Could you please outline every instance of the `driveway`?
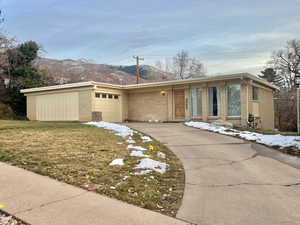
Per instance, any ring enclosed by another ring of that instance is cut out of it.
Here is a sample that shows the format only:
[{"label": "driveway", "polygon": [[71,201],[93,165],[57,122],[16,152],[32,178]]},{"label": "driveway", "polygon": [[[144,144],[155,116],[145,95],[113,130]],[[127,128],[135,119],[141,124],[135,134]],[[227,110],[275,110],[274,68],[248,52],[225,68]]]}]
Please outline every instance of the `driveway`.
[{"label": "driveway", "polygon": [[186,178],[185,183],[185,191],[181,207],[177,215],[178,218],[200,225],[294,225],[300,225],[300,170],[271,158],[259,155],[257,151],[252,148],[250,143],[244,141],[236,138],[217,134],[189,127],[176,123],[162,124],[140,123],[128,123],[126,125],[152,136],[170,148],[180,159],[184,165]]}]

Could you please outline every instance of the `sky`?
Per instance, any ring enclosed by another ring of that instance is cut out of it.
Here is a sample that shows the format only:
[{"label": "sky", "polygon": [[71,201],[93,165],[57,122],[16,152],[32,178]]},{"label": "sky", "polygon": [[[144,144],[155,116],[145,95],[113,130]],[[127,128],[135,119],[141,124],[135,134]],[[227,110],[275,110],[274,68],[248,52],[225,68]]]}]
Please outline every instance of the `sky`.
[{"label": "sky", "polygon": [[160,60],[170,59],[180,50],[187,50],[190,56],[198,58],[205,66],[209,75],[245,72],[257,74],[266,67],[273,51],[283,48],[289,39],[300,39],[300,9],[299,0],[208,0],[106,0],[14,0],[0,0],[0,8],[3,12],[5,21],[1,28],[2,32],[11,37],[15,37],[20,42],[31,40],[38,42],[44,48],[43,57],[58,59],[86,59],[103,64],[125,65],[134,64],[133,55],[138,55],[145,58],[144,64],[153,65]]}]

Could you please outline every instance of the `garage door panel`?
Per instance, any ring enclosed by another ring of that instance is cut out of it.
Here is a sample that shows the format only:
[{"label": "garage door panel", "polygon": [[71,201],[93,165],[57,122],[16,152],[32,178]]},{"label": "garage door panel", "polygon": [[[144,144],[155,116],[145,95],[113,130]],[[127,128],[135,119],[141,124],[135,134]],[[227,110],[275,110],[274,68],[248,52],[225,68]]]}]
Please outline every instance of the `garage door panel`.
[{"label": "garage door panel", "polygon": [[37,106],[37,110],[36,114],[37,116],[37,120],[44,121],[74,121],[79,120],[79,96],[77,92],[74,92],[70,93],[60,93],[56,94],[46,95],[37,96],[36,102]]},{"label": "garage door panel", "polygon": [[121,116],[121,107],[120,100],[114,99],[96,99],[95,102],[95,111],[101,112],[103,121],[112,122],[120,122],[122,121]]}]

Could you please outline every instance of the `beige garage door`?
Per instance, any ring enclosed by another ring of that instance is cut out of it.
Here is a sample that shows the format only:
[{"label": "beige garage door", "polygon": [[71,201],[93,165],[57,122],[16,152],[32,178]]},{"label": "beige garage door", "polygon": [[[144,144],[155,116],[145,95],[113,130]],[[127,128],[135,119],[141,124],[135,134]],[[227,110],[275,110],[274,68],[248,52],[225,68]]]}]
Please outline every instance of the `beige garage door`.
[{"label": "beige garage door", "polygon": [[[102,94],[101,93],[100,98],[95,98],[95,111],[100,112],[101,112],[102,116],[102,120],[108,122],[122,122],[121,115],[121,110],[120,97],[119,95],[117,99],[114,97],[117,95],[112,95],[112,98],[109,98],[109,95],[111,94]],[[101,97],[104,95],[105,97],[106,98]]]},{"label": "beige garage door", "polygon": [[74,92],[70,93],[63,93],[44,95],[37,96],[36,101],[36,110],[37,120],[42,121],[74,121],[79,120],[79,96],[77,92]]}]

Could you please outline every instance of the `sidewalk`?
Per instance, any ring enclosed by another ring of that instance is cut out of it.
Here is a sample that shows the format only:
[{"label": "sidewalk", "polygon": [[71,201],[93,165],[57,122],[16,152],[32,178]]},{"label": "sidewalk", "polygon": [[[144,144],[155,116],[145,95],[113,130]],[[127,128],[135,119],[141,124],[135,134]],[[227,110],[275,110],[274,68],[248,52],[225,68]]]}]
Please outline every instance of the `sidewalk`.
[{"label": "sidewalk", "polygon": [[43,176],[15,167],[0,162],[0,203],[6,207],[3,210],[33,225],[188,225],[189,223],[141,208],[113,199],[59,182],[50,178]]}]

